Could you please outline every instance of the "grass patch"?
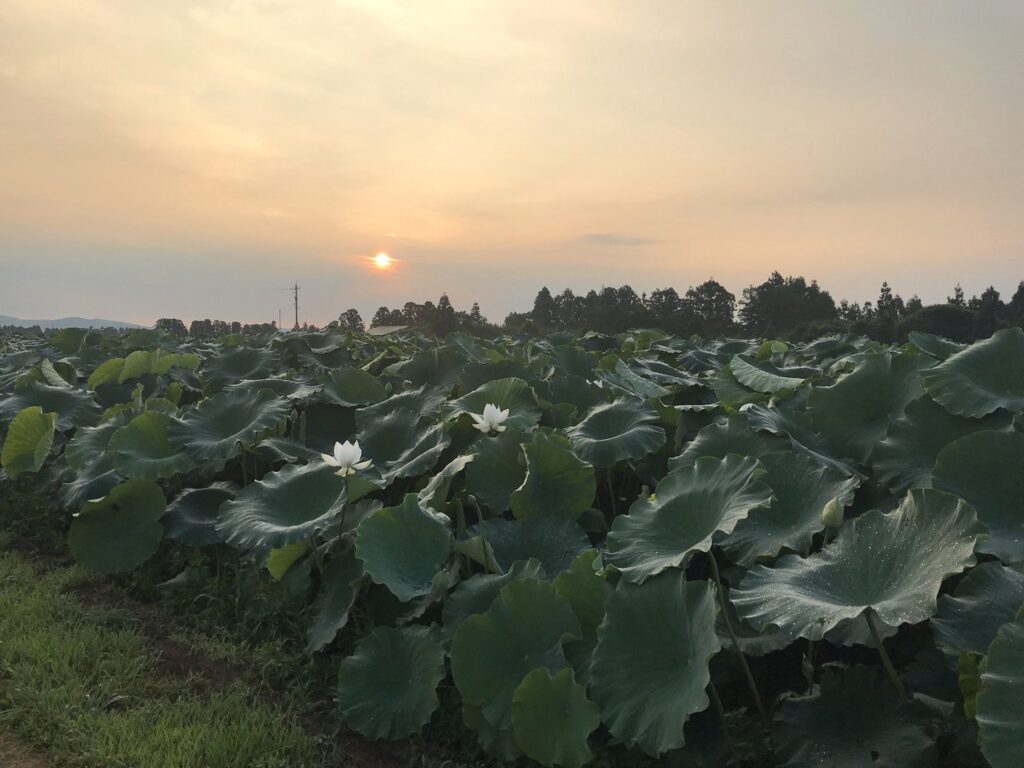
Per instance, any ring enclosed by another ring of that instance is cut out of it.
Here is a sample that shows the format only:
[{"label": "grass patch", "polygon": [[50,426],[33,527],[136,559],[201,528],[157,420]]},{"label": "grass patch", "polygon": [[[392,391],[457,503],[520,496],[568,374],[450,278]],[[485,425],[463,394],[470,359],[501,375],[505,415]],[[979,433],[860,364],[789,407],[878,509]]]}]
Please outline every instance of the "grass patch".
[{"label": "grass patch", "polygon": [[66,592],[68,586],[89,578],[74,568],[40,574],[25,557],[12,552],[0,556],[0,728],[23,742],[41,747],[56,764],[77,768],[109,767],[182,768],[198,766],[213,768],[312,768],[323,764],[321,749],[290,715],[254,700],[241,683],[209,695],[197,695],[188,679],[161,674],[159,661],[141,633],[119,611],[99,605],[82,605]]}]

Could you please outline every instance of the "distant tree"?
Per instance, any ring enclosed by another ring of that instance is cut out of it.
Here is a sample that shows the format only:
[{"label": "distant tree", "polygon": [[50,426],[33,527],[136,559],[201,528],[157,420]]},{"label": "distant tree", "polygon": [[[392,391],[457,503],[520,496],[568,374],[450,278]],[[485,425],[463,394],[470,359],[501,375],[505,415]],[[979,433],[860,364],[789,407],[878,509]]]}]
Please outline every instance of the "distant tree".
[{"label": "distant tree", "polygon": [[974,313],[965,307],[952,302],[942,304],[928,305],[917,311],[904,317],[898,328],[900,338],[904,340],[911,331],[920,331],[937,335],[959,342],[968,342],[972,340],[973,332]]},{"label": "distant tree", "polygon": [[966,303],[964,299],[964,293],[961,286],[958,282],[954,289],[954,293],[952,297],[947,297],[947,303],[955,306],[966,307]]},{"label": "distant tree", "polygon": [[883,282],[881,286],[878,300],[876,304],[876,314],[880,316],[894,321],[899,319],[905,313],[905,307],[902,298],[898,295],[894,295],[890,287],[887,282]]},{"label": "distant tree", "polygon": [[486,319],[482,316],[480,307],[478,302],[473,302],[469,315],[470,322],[477,324],[481,324],[486,323]]},{"label": "distant tree", "polygon": [[993,286],[989,286],[979,297],[972,297],[969,306],[975,313],[974,338],[986,338],[992,335],[1006,316],[1006,305],[1001,301],[1000,294]]},{"label": "distant tree", "polygon": [[384,306],[380,306],[371,321],[371,327],[392,326],[399,326],[407,323],[402,310],[390,309]]},{"label": "distant tree", "polygon": [[571,289],[567,288],[555,298],[556,312],[556,323],[558,327],[577,329],[581,328],[583,317],[583,299],[575,295]]},{"label": "distant tree", "polygon": [[354,308],[349,308],[338,317],[338,327],[345,331],[356,332],[363,332],[365,328],[364,322],[359,312]]},{"label": "distant tree", "polygon": [[1020,322],[1024,321],[1024,281],[1021,281],[1007,306],[1007,313],[1010,320]]},{"label": "distant tree", "polygon": [[837,308],[837,317],[846,322],[851,322],[863,318],[863,312],[859,303],[855,302],[851,304],[844,298]]},{"label": "distant tree", "polygon": [[711,335],[725,332],[733,328],[736,305],[735,296],[712,278],[699,285],[695,288],[691,287],[686,294],[686,298],[695,316],[699,319],[703,333]]},{"label": "distant tree", "polygon": [[162,318],[157,320],[154,326],[155,330],[177,337],[184,337],[188,335],[188,330],[185,325],[180,319],[174,318]]},{"label": "distant tree", "polygon": [[533,320],[543,326],[552,326],[556,323],[557,317],[557,305],[548,288],[544,286],[540,290],[535,298],[533,308],[530,314]]},{"label": "distant tree", "polygon": [[213,322],[209,319],[203,320],[193,320],[189,327],[189,335],[195,338],[206,339],[214,337],[214,327]]},{"label": "distant tree", "polygon": [[233,321],[230,325],[230,332],[236,335],[241,334],[242,330],[242,324],[237,321]]},{"label": "distant tree", "polygon": [[445,336],[458,328],[458,321],[456,312],[446,292],[440,297],[437,305],[429,319],[428,328],[431,332],[438,336]]},{"label": "distant tree", "polygon": [[906,303],[905,310],[905,314],[910,314],[919,311],[924,307],[922,301],[915,293]]},{"label": "distant tree", "polygon": [[808,284],[803,276],[783,278],[779,272],[774,272],[767,281],[757,286],[751,286],[744,290],[739,313],[739,317],[748,333],[764,336],[778,336],[799,325],[822,320],[829,320],[836,317],[836,305],[829,293],[820,289],[815,280]]}]

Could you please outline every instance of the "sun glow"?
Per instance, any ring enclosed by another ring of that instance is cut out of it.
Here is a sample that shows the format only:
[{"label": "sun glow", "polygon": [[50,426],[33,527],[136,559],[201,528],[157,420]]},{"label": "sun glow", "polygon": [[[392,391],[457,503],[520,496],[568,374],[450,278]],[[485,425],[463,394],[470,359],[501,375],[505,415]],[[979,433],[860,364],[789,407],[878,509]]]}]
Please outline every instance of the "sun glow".
[{"label": "sun glow", "polygon": [[390,269],[393,264],[393,259],[386,253],[381,252],[375,255],[372,259],[372,263],[377,269],[384,270]]}]

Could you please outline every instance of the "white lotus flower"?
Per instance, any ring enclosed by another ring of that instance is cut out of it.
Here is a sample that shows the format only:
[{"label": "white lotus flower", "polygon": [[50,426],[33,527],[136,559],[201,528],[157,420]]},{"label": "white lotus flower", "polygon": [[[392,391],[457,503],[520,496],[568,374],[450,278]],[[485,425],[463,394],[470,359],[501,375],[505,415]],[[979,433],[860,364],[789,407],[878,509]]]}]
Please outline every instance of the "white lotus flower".
[{"label": "white lotus flower", "polygon": [[335,443],[333,456],[328,454],[321,454],[325,463],[331,466],[339,468],[337,475],[344,477],[353,475],[358,471],[367,469],[371,464],[370,460],[361,461],[362,455],[358,440],[353,444],[348,441],[344,443]]},{"label": "white lotus flower", "polygon": [[486,434],[493,432],[504,432],[507,427],[502,425],[509,415],[509,409],[501,410],[494,404],[487,404],[484,409],[482,415],[474,414],[470,414],[476,423],[474,425],[477,429]]}]

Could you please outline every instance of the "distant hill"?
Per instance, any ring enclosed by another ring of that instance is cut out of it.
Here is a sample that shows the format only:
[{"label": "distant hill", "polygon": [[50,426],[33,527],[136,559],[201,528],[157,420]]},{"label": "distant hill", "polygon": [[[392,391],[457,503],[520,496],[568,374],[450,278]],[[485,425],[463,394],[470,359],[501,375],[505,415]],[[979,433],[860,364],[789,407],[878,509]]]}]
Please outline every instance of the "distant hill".
[{"label": "distant hill", "polygon": [[54,319],[24,319],[0,314],[0,326],[12,326],[25,327],[38,326],[44,329],[79,328],[101,328],[105,327],[120,328],[142,328],[146,326],[121,321],[91,318],[73,317],[66,317]]}]

